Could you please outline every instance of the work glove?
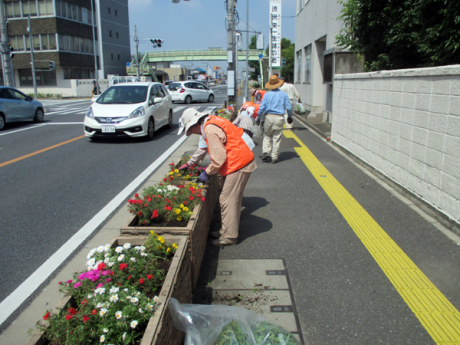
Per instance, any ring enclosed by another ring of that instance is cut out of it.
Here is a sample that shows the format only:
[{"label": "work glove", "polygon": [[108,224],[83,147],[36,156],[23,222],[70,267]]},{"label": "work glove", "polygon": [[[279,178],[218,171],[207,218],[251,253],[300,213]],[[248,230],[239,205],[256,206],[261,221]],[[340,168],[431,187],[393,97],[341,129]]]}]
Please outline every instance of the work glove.
[{"label": "work glove", "polygon": [[187,163],[177,169],[180,170],[178,171],[185,172],[189,166],[189,164]]},{"label": "work glove", "polygon": [[293,121],[292,117],[288,117],[287,119],[287,123],[290,124],[294,123],[293,122]]},{"label": "work glove", "polygon": [[210,175],[207,174],[206,171],[203,171],[199,177],[199,181],[205,183],[210,179]]},{"label": "work glove", "polygon": [[260,124],[260,119],[258,116],[255,121],[255,123],[258,127]]}]

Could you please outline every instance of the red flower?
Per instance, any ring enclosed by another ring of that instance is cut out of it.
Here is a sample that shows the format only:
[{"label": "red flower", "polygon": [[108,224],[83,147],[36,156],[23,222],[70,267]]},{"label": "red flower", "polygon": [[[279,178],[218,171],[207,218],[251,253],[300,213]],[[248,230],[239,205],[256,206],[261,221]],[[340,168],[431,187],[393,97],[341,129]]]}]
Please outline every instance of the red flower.
[{"label": "red flower", "polygon": [[176,200],[176,197],[173,197],[173,200]]},{"label": "red flower", "polygon": [[[160,183],[161,186],[163,186],[163,183]],[[165,181],[166,181],[166,180],[165,179]]]},{"label": "red flower", "polygon": [[147,224],[147,220],[144,220],[144,224]]},{"label": "red flower", "polygon": [[142,204],[142,200],[140,198],[137,202],[139,205]]},{"label": "red flower", "polygon": [[163,181],[166,182],[167,180],[167,178],[164,178]]},{"label": "red flower", "polygon": [[152,218],[151,216],[152,219],[158,217],[158,211],[155,209],[152,214]]},{"label": "red flower", "polygon": [[92,315],[96,315],[97,313],[97,309],[94,309],[91,313]]},{"label": "red flower", "polygon": [[58,285],[61,285],[62,283],[62,281],[58,282]]},{"label": "red flower", "polygon": [[140,210],[138,213],[139,218],[140,217],[142,217],[142,212]]},{"label": "red flower", "polygon": [[68,310],[69,314],[74,315],[76,315],[77,312],[75,308],[71,308]]},{"label": "red flower", "polygon": [[125,263],[123,263],[119,265],[119,269],[122,270],[125,268],[127,268],[127,264]]},{"label": "red flower", "polygon": [[153,279],[153,275],[147,275],[147,279],[149,280]]},{"label": "red flower", "polygon": [[104,263],[100,263],[97,267],[98,270],[101,271],[106,267],[106,264]]},{"label": "red flower", "polygon": [[127,279],[128,279],[128,280],[132,278],[132,276],[130,274]]},{"label": "red flower", "polygon": [[144,204],[144,207],[148,207],[149,205],[148,204]]},{"label": "red flower", "polygon": [[136,193],[134,197],[137,198],[138,198],[138,194]]},{"label": "red flower", "polygon": [[149,196],[147,199],[148,203],[149,202],[152,200]]},{"label": "red flower", "polygon": [[69,320],[73,318],[73,316],[69,314],[67,315],[66,316],[66,320]]},{"label": "red flower", "polygon": [[117,283],[117,286],[121,286],[123,284],[121,283]]},{"label": "red flower", "polygon": [[195,199],[193,198],[195,197],[191,196],[188,198],[192,201]]},{"label": "red flower", "polygon": [[89,317],[85,315],[83,315],[83,320],[85,324],[89,319]]},{"label": "red flower", "polygon": [[203,197],[201,197],[201,201],[204,202],[205,200],[205,198]]},{"label": "red flower", "polygon": [[168,211],[171,211],[171,206],[169,206],[165,205],[165,209]]},{"label": "red flower", "polygon": [[86,305],[88,302],[89,301],[85,299],[84,298],[81,302],[82,305]]},{"label": "red flower", "polygon": [[50,317],[51,313],[49,312],[48,312],[43,316],[43,320],[46,320]]},{"label": "red flower", "polygon": [[144,281],[142,277],[139,279],[139,283],[142,284],[144,283]]},{"label": "red flower", "polygon": [[174,162],[173,162],[168,165],[173,166],[174,166]]}]

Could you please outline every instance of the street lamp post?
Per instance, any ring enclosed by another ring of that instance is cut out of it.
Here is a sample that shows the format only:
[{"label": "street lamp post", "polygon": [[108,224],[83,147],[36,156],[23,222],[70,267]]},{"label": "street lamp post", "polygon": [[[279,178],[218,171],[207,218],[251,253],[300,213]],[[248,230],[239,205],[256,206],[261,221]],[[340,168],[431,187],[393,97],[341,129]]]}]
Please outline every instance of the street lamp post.
[{"label": "street lamp post", "polygon": [[93,0],[91,0],[91,16],[92,26],[93,44],[94,56],[95,70],[96,90],[96,95],[99,91],[98,73],[97,62],[97,52],[96,48],[95,31],[95,27],[94,23],[95,19],[95,12],[93,8]]}]

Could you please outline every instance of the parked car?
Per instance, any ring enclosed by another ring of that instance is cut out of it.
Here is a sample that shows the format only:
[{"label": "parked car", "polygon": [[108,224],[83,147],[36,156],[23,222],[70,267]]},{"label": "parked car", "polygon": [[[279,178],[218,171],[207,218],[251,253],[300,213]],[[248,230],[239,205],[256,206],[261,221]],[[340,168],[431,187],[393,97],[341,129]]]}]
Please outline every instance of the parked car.
[{"label": "parked car", "polygon": [[32,120],[37,123],[44,121],[44,108],[41,102],[35,100],[31,97],[12,87],[8,87],[0,86],[0,130],[4,129],[6,123],[28,120]]},{"label": "parked car", "polygon": [[183,81],[181,82],[175,82],[169,85],[168,90],[172,97],[172,102],[182,102],[188,104],[195,102],[201,101],[206,102],[213,102],[215,97],[213,91],[209,88],[201,83],[193,81]]},{"label": "parked car", "polygon": [[94,138],[101,136],[113,136],[126,135],[132,137],[145,137],[150,140],[154,137],[154,132],[164,126],[171,128],[173,119],[172,100],[168,92],[161,83],[155,82],[137,82],[135,83],[121,83],[110,87],[102,93],[92,105],[88,108],[84,122],[84,132],[87,137]]},{"label": "parked car", "polygon": [[168,87],[168,86],[173,83],[175,82],[171,80],[168,80],[164,82],[164,85],[167,89]]}]

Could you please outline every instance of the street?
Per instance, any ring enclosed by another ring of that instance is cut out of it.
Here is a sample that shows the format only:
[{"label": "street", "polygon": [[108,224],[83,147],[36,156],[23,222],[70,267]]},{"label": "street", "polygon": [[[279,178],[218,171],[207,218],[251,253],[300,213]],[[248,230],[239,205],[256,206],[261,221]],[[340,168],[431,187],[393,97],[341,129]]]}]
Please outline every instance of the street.
[{"label": "street", "polygon": [[[83,135],[83,118],[92,101],[86,100],[54,100],[43,102],[45,106],[45,121],[37,125],[31,122],[13,123],[0,133],[0,166],[2,178],[0,182],[0,235],[2,239],[0,245],[0,260],[2,264],[2,274],[0,278],[0,302],[13,292],[27,278],[140,174],[179,139],[177,135],[178,120],[187,104],[174,104],[174,124],[172,129],[159,129],[152,141],[128,138],[104,139],[92,142]],[[203,111],[209,107],[214,107],[223,103],[227,91],[225,87],[215,87],[216,98],[213,103],[194,103],[189,105]]]}]

